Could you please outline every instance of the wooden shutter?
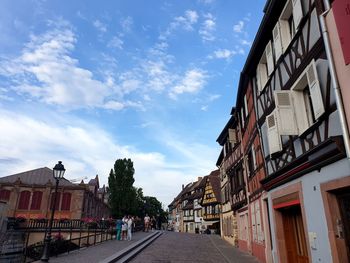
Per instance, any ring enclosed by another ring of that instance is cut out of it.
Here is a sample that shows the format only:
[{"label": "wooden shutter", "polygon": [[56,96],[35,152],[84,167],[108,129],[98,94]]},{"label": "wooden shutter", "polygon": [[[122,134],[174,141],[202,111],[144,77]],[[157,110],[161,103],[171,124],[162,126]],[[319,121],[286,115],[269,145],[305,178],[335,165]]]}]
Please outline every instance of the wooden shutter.
[{"label": "wooden shutter", "polygon": [[68,211],[70,210],[71,198],[71,193],[63,193],[62,197],[61,208],[62,212],[64,210],[68,210]]},{"label": "wooden shutter", "polygon": [[241,114],[242,124],[242,128],[244,128],[245,124],[244,110],[242,106],[241,110]]},{"label": "wooden shutter", "polygon": [[280,135],[297,135],[298,133],[298,128],[296,122],[295,116],[292,99],[291,91],[275,91],[274,94],[277,113],[277,120],[278,130]]},{"label": "wooden shutter", "polygon": [[20,194],[19,202],[18,207],[18,209],[24,210],[28,210],[30,198],[30,192],[28,191],[22,191]]},{"label": "wooden shutter", "polygon": [[249,116],[248,115],[248,111],[247,98],[245,94],[244,99],[244,105],[245,117]]},{"label": "wooden shutter", "polygon": [[43,193],[40,191],[37,191],[33,192],[33,193],[31,205],[31,208],[29,209],[34,210],[40,210],[42,197]]},{"label": "wooden shutter", "polygon": [[269,115],[268,115],[266,119],[267,121],[267,132],[268,142],[270,153],[271,154],[282,150],[282,147],[280,135],[278,129],[275,110]]},{"label": "wooden shutter", "polygon": [[254,171],[256,169],[257,165],[256,161],[256,157],[254,145],[253,143],[251,150],[252,154],[253,169]]},{"label": "wooden shutter", "polygon": [[237,143],[237,139],[236,130],[234,129],[228,129],[229,137],[229,139],[230,143],[235,144]]},{"label": "wooden shutter", "polygon": [[11,194],[10,190],[2,189],[4,190],[0,190],[0,200],[7,201],[9,201],[10,197],[10,192]]},{"label": "wooden shutter", "polygon": [[269,41],[266,47],[265,54],[266,52],[267,68],[268,76],[270,76],[274,69],[274,65],[272,51],[271,41]]},{"label": "wooden shutter", "polygon": [[259,69],[259,64],[256,71],[256,80],[258,92],[261,92],[263,88],[262,87],[260,78]]},{"label": "wooden shutter", "polygon": [[296,30],[298,28],[301,20],[302,20],[303,16],[301,1],[302,0],[292,0],[293,10],[293,19],[295,26]]},{"label": "wooden shutter", "polygon": [[259,79],[260,79],[261,90],[263,90],[268,80],[267,65],[266,63],[259,63],[258,66]]},{"label": "wooden shutter", "polygon": [[325,111],[320,86],[319,84],[317,71],[315,61],[312,61],[307,70],[307,78],[309,87],[313,110],[315,119],[318,119]]},{"label": "wooden shutter", "polygon": [[257,233],[257,237],[259,242],[263,241],[263,233],[261,223],[261,219],[260,206],[259,201],[260,200],[256,201],[255,206],[256,217]]},{"label": "wooden shutter", "polygon": [[278,21],[275,26],[273,30],[273,39],[274,43],[275,57],[275,62],[277,63],[278,60],[281,55],[282,55],[283,51],[281,37],[280,30],[280,26],[279,21]]}]

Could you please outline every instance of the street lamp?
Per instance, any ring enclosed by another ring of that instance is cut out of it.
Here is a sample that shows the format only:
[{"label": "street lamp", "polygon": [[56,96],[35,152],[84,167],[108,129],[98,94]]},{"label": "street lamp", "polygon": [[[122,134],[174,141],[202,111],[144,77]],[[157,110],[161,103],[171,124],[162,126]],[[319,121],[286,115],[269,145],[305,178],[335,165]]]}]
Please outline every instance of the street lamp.
[{"label": "street lamp", "polygon": [[52,207],[51,216],[49,223],[49,230],[48,228],[47,234],[44,240],[44,245],[43,254],[41,258],[41,261],[48,262],[49,260],[49,253],[51,238],[51,234],[54,217],[54,214],[56,207],[57,189],[58,191],[59,180],[63,178],[65,171],[64,164],[63,166],[62,161],[60,161],[54,166],[53,171],[53,176],[56,181],[54,198]]}]

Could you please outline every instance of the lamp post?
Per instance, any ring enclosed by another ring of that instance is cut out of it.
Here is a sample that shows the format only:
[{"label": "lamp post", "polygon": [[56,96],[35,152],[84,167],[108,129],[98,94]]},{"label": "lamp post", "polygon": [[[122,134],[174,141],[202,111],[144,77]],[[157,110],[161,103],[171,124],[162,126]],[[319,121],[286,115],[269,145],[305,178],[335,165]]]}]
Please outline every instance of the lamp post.
[{"label": "lamp post", "polygon": [[65,170],[64,166],[60,160],[55,166],[53,169],[53,176],[56,181],[54,198],[52,207],[51,216],[49,223],[49,228],[47,232],[46,236],[44,240],[44,246],[43,253],[41,259],[41,261],[48,262],[49,260],[49,253],[51,238],[51,234],[54,217],[56,207],[57,189],[58,191],[59,180],[63,178],[65,171]]}]

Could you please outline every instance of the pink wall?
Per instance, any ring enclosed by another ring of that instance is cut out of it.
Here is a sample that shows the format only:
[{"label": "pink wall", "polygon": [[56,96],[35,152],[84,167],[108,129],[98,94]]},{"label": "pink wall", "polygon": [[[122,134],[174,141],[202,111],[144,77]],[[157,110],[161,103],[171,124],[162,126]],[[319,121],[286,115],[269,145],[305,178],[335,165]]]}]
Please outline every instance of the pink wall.
[{"label": "pink wall", "polygon": [[326,21],[328,30],[331,44],[332,51],[339,84],[343,99],[343,103],[346,115],[348,126],[349,129],[350,127],[350,87],[349,89],[350,83],[350,65],[345,65],[343,53],[338,34],[337,28],[335,22],[333,11],[332,10],[327,14]]}]

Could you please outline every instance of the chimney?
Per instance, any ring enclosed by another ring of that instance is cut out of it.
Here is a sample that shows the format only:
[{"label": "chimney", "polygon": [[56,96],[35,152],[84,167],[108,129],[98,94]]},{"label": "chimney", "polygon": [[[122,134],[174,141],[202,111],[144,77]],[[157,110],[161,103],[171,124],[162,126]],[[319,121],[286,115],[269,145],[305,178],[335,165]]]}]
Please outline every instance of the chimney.
[{"label": "chimney", "polygon": [[182,191],[184,188],[184,184],[182,184]]},{"label": "chimney", "polygon": [[202,177],[198,177],[198,181],[197,179],[198,182],[202,180]]}]

